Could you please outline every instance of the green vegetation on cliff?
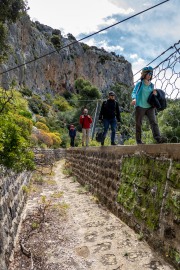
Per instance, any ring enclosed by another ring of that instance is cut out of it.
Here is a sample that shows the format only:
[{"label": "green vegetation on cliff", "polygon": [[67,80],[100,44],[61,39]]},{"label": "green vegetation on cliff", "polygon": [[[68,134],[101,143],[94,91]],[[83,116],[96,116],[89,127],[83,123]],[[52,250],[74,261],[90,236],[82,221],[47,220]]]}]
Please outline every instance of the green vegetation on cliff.
[{"label": "green vegetation on cliff", "polygon": [[[22,98],[20,93],[15,91],[6,91],[6,96],[4,96],[4,90],[0,89],[0,108],[4,108],[0,114],[0,163],[8,168],[14,169],[16,171],[21,171],[25,169],[33,169],[34,167],[33,156],[33,152],[29,150],[31,146],[30,137],[31,133],[33,124],[31,119],[29,119],[29,115],[28,110],[27,101]],[[27,112],[28,117],[24,116]],[[2,103],[8,101],[6,104]]]},{"label": "green vegetation on cliff", "polygon": [[[76,83],[76,87],[78,94],[65,93],[66,98],[57,94],[54,96],[50,96],[47,93],[44,97],[33,94],[30,90],[25,87],[19,91],[12,89],[8,91],[0,88],[0,164],[18,171],[26,169],[31,169],[34,167],[33,158],[33,152],[30,150],[34,147],[49,148],[56,148],[69,146],[68,126],[73,122],[76,126],[77,130],[79,130],[79,117],[83,110],[87,104],[92,111],[97,104],[93,102],[89,104],[86,100],[97,100],[100,96],[100,91],[95,87],[91,85],[88,81],[81,79],[77,79]],[[76,140],[76,147],[80,142],[80,132],[78,132]]]},{"label": "green vegetation on cliff", "polygon": [[0,63],[7,58],[8,53],[7,55],[8,46],[6,41],[7,35],[7,26],[6,26],[8,22],[13,23],[11,22],[16,22],[16,20],[20,17],[22,13],[26,11],[26,1],[20,0],[5,0],[0,2]]}]

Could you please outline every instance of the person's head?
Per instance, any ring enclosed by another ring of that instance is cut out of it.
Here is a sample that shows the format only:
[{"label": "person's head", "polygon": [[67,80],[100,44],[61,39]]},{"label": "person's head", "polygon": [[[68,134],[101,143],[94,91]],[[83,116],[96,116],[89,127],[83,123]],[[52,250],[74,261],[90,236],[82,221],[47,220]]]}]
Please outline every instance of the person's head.
[{"label": "person's head", "polygon": [[153,68],[150,66],[146,67],[145,66],[142,70],[141,75],[141,80],[146,79],[144,80],[148,80],[148,81],[152,79],[153,73]]},{"label": "person's head", "polygon": [[115,93],[112,91],[110,91],[108,96],[110,100],[111,98],[112,100],[115,99]]},{"label": "person's head", "polygon": [[88,114],[88,110],[86,108],[83,110],[83,114],[86,115]]},{"label": "person's head", "polygon": [[72,123],[70,126],[70,129],[74,129],[74,125]]}]

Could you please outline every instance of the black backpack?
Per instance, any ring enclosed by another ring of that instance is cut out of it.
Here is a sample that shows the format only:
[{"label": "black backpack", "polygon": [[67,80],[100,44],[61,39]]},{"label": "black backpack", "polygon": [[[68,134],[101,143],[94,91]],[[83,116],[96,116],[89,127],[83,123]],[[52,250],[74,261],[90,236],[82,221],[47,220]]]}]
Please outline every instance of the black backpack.
[{"label": "black backpack", "polygon": [[100,131],[96,133],[96,141],[98,142],[102,142],[103,138],[103,133],[104,132]]}]

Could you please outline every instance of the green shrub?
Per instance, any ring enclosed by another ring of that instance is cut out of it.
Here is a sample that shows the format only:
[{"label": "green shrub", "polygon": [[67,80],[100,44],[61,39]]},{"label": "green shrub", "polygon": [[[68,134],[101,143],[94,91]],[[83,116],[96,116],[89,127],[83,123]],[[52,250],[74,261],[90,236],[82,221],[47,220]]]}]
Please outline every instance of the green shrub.
[{"label": "green shrub", "polygon": [[51,41],[56,49],[60,49],[61,47],[61,43],[60,36],[58,35],[54,35],[51,37]]},{"label": "green shrub", "polygon": [[29,111],[23,110],[21,110],[21,112],[20,110],[18,114],[30,119],[32,119],[32,115]]},{"label": "green shrub", "polygon": [[111,61],[111,57],[108,55],[100,55],[99,57],[99,61],[101,64],[105,64],[106,61]]},{"label": "green shrub", "polygon": [[84,43],[81,43],[81,45],[84,51],[85,52],[90,49],[90,46]]},{"label": "green shrub", "polygon": [[25,96],[31,97],[32,95],[32,91],[27,87],[25,87],[21,89],[20,91],[24,97]]},{"label": "green shrub", "polygon": [[38,122],[34,125],[39,129],[41,129],[45,131],[49,131],[49,128],[46,126],[47,125],[41,122]]},{"label": "green shrub", "polygon": [[32,111],[36,114],[39,114],[43,116],[47,116],[49,111],[49,106],[45,103],[40,100],[41,99],[36,96],[34,96],[27,102],[29,102],[29,106]]},{"label": "green shrub", "polygon": [[66,111],[71,109],[71,107],[64,97],[60,96],[56,96],[56,98],[55,98],[53,103],[56,109],[58,109],[60,111]]},{"label": "green shrub", "polygon": [[[25,169],[30,169],[30,170],[34,168],[33,155],[29,148],[30,146],[30,141],[28,135],[30,136],[28,128],[26,131],[25,127],[27,127],[27,123],[26,121],[27,119],[23,117],[19,120],[16,115],[13,118],[12,114],[0,114],[0,133],[1,137],[0,142],[0,164],[19,172]],[[24,119],[25,123],[22,123]]]}]

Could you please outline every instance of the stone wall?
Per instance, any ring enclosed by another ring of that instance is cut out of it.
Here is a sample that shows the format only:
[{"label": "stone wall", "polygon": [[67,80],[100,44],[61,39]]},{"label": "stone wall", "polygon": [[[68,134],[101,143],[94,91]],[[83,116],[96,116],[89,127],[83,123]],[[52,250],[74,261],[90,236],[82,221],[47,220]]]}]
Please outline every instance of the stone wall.
[{"label": "stone wall", "polygon": [[17,174],[11,171],[6,171],[5,168],[0,167],[0,269],[5,270],[8,268],[8,264],[9,258],[14,247],[14,242],[21,217],[21,215],[26,199],[27,193],[24,187],[30,182],[31,172],[25,172]]},{"label": "stone wall", "polygon": [[[0,270],[7,270],[10,256],[14,247],[14,242],[17,232],[18,226],[20,222],[21,218],[21,214],[27,197],[27,186],[30,181],[32,172],[27,172],[27,171],[17,174],[11,171],[7,171],[4,167],[0,167]],[[55,161],[64,158],[66,151],[63,149],[51,149],[47,150],[39,149],[34,149],[35,156],[35,160],[36,164],[45,167],[49,165],[52,166]]]},{"label": "stone wall", "polygon": [[177,269],[180,265],[180,232],[179,228],[180,220],[179,206],[180,202],[180,144],[165,144],[163,145],[150,145],[128,146],[105,147],[83,148],[75,148],[67,150],[67,165],[79,182],[91,191],[94,195],[98,197],[101,203],[105,204],[110,210],[122,220],[139,233],[141,237],[148,241],[150,245],[163,254]]},{"label": "stone wall", "polygon": [[58,149],[34,149],[35,159],[35,163],[38,165],[53,165],[55,161],[62,159],[66,157],[66,149],[60,148]]},{"label": "stone wall", "polygon": [[[67,164],[80,183],[88,188],[94,195],[98,197],[101,203],[104,204],[116,215],[139,233],[141,237],[145,239],[178,269],[180,261],[180,232],[179,228],[180,220],[179,206],[180,202],[180,144],[165,144],[163,145],[116,146],[108,147],[78,148],[47,150],[35,150],[35,160],[37,164],[44,165],[51,165],[57,160],[66,158]],[[31,172],[25,172],[18,174],[0,168],[0,270],[7,270],[8,261],[14,246],[14,241],[19,223],[21,218],[21,213],[26,200],[26,189],[24,187],[29,183],[31,176]]]}]

